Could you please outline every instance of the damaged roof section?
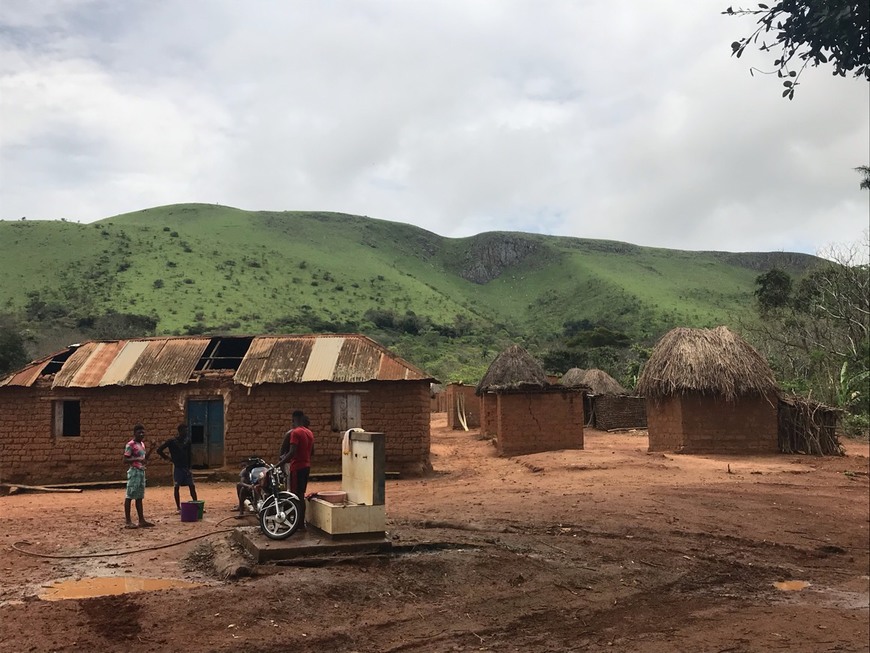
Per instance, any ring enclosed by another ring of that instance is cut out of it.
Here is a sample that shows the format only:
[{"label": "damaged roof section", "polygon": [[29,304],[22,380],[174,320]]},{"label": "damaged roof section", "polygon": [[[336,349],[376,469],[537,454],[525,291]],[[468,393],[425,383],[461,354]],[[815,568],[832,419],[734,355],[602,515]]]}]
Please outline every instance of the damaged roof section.
[{"label": "damaged roof section", "polygon": [[349,383],[371,381],[432,380],[432,377],[367,337],[355,334],[348,335],[258,336],[148,338],[112,341],[91,341],[70,347],[0,379],[0,385],[29,387],[40,379],[51,379],[52,388],[85,388],[117,385],[122,386],[167,385],[184,384],[213,372],[233,372],[233,382],[249,387],[269,383],[295,383],[319,381]]}]

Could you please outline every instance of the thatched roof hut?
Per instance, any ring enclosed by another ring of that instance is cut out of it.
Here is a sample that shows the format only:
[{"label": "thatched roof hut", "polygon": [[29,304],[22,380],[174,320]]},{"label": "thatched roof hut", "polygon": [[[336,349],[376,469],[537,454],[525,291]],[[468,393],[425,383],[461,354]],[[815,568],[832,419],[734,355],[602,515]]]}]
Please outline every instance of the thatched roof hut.
[{"label": "thatched roof hut", "polygon": [[585,371],[580,384],[589,387],[593,395],[627,395],[628,391],[624,388],[611,376],[605,372],[599,369],[593,368]]},{"label": "thatched roof hut", "polygon": [[722,397],[728,401],[735,401],[738,397],[763,396],[778,392],[772,370],[763,357],[747,342],[724,326],[711,329],[675,328],[663,336],[656,345],[640,377],[637,388],[639,394],[654,400],[677,395],[696,394]]},{"label": "thatched roof hut", "polygon": [[477,387],[476,391],[478,395],[491,390],[515,390],[523,388],[543,388],[549,385],[546,374],[541,364],[536,360],[524,349],[518,345],[512,345],[495,358]]},{"label": "thatched roof hut", "polygon": [[586,370],[579,368],[571,368],[563,375],[559,381],[559,384],[566,387],[576,387],[585,385],[583,382],[583,377],[586,371]]}]

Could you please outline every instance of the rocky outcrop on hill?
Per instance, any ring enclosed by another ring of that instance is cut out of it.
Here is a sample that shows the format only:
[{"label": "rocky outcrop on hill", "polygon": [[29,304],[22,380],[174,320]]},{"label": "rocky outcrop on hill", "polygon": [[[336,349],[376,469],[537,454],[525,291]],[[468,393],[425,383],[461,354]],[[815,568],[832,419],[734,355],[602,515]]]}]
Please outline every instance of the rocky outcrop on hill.
[{"label": "rocky outcrop on hill", "polygon": [[484,234],[475,237],[475,241],[469,250],[460,272],[461,277],[478,284],[484,284],[498,277],[507,269],[517,265],[540,249],[539,243],[519,235],[509,234]]}]

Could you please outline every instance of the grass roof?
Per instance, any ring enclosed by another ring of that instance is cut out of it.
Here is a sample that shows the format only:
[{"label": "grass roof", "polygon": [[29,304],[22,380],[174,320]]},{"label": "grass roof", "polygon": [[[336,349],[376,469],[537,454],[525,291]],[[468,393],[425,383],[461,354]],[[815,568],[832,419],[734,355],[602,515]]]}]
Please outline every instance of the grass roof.
[{"label": "grass roof", "polygon": [[663,336],[656,345],[639,379],[637,390],[639,394],[652,399],[692,393],[724,397],[728,402],[742,396],[763,395],[778,391],[771,368],[763,357],[747,342],[724,326],[712,329],[675,328]]},{"label": "grass roof", "polygon": [[580,385],[588,386],[591,390],[592,394],[601,395],[627,395],[628,391],[624,388],[611,376],[602,370],[593,368],[585,371],[582,378]]},{"label": "grass roof", "polygon": [[499,390],[514,390],[526,387],[533,388],[543,388],[549,385],[547,376],[541,364],[530,355],[525,349],[515,344],[505,350],[495,358],[477,387],[478,394],[488,391]]},{"label": "grass roof", "polygon": [[586,371],[586,370],[579,368],[571,368],[560,378],[559,384],[568,387],[584,386],[583,377]]}]

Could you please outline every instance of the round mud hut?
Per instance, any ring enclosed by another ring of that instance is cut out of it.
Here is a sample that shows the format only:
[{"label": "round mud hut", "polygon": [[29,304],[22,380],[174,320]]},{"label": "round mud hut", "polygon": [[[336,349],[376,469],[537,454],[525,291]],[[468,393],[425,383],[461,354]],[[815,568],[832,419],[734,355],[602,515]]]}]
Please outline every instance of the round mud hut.
[{"label": "round mud hut", "polygon": [[476,393],[481,397],[481,433],[495,437],[499,455],[514,455],[571,448],[583,449],[583,389],[551,385],[543,368],[526,350],[517,345],[513,345],[496,357],[477,387]]},{"label": "round mud hut", "polygon": [[758,351],[725,326],[712,329],[676,328],[664,335],[656,345],[639,379],[637,390],[646,400],[650,451],[667,451],[689,453],[774,453],[778,451],[777,415],[778,391],[771,368]]}]

